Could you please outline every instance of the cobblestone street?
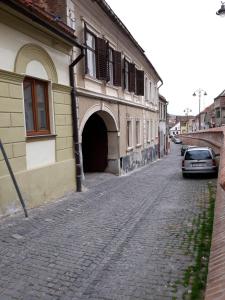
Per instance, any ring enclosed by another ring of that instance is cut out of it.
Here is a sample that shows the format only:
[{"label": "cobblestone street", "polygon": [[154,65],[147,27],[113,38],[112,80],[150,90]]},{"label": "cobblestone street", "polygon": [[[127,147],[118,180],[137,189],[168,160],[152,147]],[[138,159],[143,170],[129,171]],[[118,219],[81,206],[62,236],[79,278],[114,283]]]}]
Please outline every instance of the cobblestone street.
[{"label": "cobblestone street", "polygon": [[14,216],[5,218],[0,221],[0,300],[22,300],[85,299],[132,299],[160,300],[167,299],[182,299],[183,287],[178,285],[176,292],[173,285],[182,278],[184,271],[193,259],[182,250],[182,245],[185,241],[185,231],[202,208],[200,204],[207,200],[208,191],[207,186],[209,181],[216,182],[216,179],[182,179],[181,166],[180,145],[172,145],[172,152],[166,157],[127,176],[118,177],[107,174],[103,174],[94,179],[89,175],[86,180],[87,190],[81,193],[73,193],[56,202],[29,211],[29,218],[25,219],[21,213]]}]

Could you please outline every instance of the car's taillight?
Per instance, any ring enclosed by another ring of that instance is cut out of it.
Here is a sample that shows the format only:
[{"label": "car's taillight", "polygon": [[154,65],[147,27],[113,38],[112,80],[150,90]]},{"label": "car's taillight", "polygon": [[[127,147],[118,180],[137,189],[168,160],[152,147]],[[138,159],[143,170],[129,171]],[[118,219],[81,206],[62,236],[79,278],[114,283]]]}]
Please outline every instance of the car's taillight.
[{"label": "car's taillight", "polygon": [[212,161],[213,166],[216,166],[216,162],[214,158]]},{"label": "car's taillight", "polygon": [[184,167],[184,160],[182,160],[182,167]]}]

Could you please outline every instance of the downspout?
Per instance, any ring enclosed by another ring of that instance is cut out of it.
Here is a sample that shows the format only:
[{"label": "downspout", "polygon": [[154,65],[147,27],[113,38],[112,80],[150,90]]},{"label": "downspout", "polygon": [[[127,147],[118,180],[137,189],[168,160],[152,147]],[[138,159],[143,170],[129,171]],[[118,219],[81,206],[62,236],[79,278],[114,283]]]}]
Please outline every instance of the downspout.
[{"label": "downspout", "polygon": [[80,156],[79,137],[78,123],[77,108],[77,98],[75,86],[74,70],[74,66],[83,58],[85,54],[84,49],[80,44],[76,45],[80,48],[81,52],[79,56],[69,65],[69,69],[70,85],[72,87],[71,94],[71,99],[72,117],[73,137],[73,142],[75,155],[76,167],[76,178],[77,192],[81,192],[82,190],[82,169]]}]

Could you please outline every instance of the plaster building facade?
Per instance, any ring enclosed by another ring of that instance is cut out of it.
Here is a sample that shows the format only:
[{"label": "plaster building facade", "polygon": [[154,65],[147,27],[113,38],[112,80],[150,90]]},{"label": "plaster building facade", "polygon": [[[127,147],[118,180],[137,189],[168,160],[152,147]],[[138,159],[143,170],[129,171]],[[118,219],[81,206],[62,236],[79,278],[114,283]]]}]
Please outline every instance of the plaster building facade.
[{"label": "plaster building facade", "polygon": [[[61,196],[66,192],[76,189],[75,170],[75,163],[72,138],[71,91],[68,68],[72,49],[75,45],[74,30],[60,22],[55,22],[52,16],[38,7],[26,1],[9,1],[0,2],[0,132],[0,137],[21,190],[28,207],[36,206],[44,202]],[[0,152],[0,216],[16,211],[20,207],[18,199],[2,154]]]},{"label": "plaster building facade", "polygon": [[154,67],[145,55],[143,50],[121,21],[114,13],[105,1],[77,0],[70,3],[74,6],[75,23],[78,40],[86,46],[86,58],[82,65],[80,64],[76,71],[76,82],[79,105],[79,138],[84,172],[100,172],[105,171],[117,174],[122,174],[144,165],[155,159],[158,155],[158,127],[159,121],[158,117],[159,101],[158,89],[162,81]]},{"label": "plaster building facade", "polygon": [[168,103],[165,98],[161,95],[159,95],[159,156],[161,157],[168,153],[168,132],[167,113],[167,107]]},{"label": "plaster building facade", "polygon": [[[120,175],[157,159],[159,148],[159,88],[162,84],[162,80],[140,46],[122,22],[114,13],[104,0],[62,0],[3,0],[0,5],[0,137],[28,207],[32,207],[61,196],[66,192],[78,189],[78,172],[109,172]],[[1,153],[0,155],[0,215],[9,213],[18,209],[18,200]],[[77,64],[84,54],[85,57]]]},{"label": "plaster building facade", "polygon": [[220,93],[214,100],[215,119],[215,127],[217,127],[221,126],[225,124],[225,91],[224,91]]},{"label": "plaster building facade", "polygon": [[174,125],[173,127],[169,129],[169,133],[171,137],[174,136],[181,134],[181,125],[179,121],[176,125],[175,123],[175,127]]}]

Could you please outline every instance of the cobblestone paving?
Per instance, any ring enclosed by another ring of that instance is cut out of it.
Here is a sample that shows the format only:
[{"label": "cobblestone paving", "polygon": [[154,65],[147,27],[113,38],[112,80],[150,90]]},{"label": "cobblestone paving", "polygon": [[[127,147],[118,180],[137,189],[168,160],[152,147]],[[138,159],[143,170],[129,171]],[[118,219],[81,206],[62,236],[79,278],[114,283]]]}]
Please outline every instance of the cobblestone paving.
[{"label": "cobblestone paving", "polygon": [[155,300],[172,299],[175,294],[178,299],[182,299],[183,288],[178,286],[174,292],[174,283],[181,279],[184,271],[192,259],[189,255],[185,255],[181,246],[185,239],[185,228],[190,224],[201,208],[198,203],[207,197],[207,183],[210,179],[183,179],[181,174],[180,165],[181,159],[178,145],[173,145],[172,152],[165,158],[127,176],[120,177],[104,174],[95,179],[88,175],[86,183],[88,187],[85,192],[70,194],[56,202],[37,209],[30,210],[28,220],[20,214],[0,220],[0,300],[40,300],[103,299],[107,300],[118,299],[138,299]]}]

